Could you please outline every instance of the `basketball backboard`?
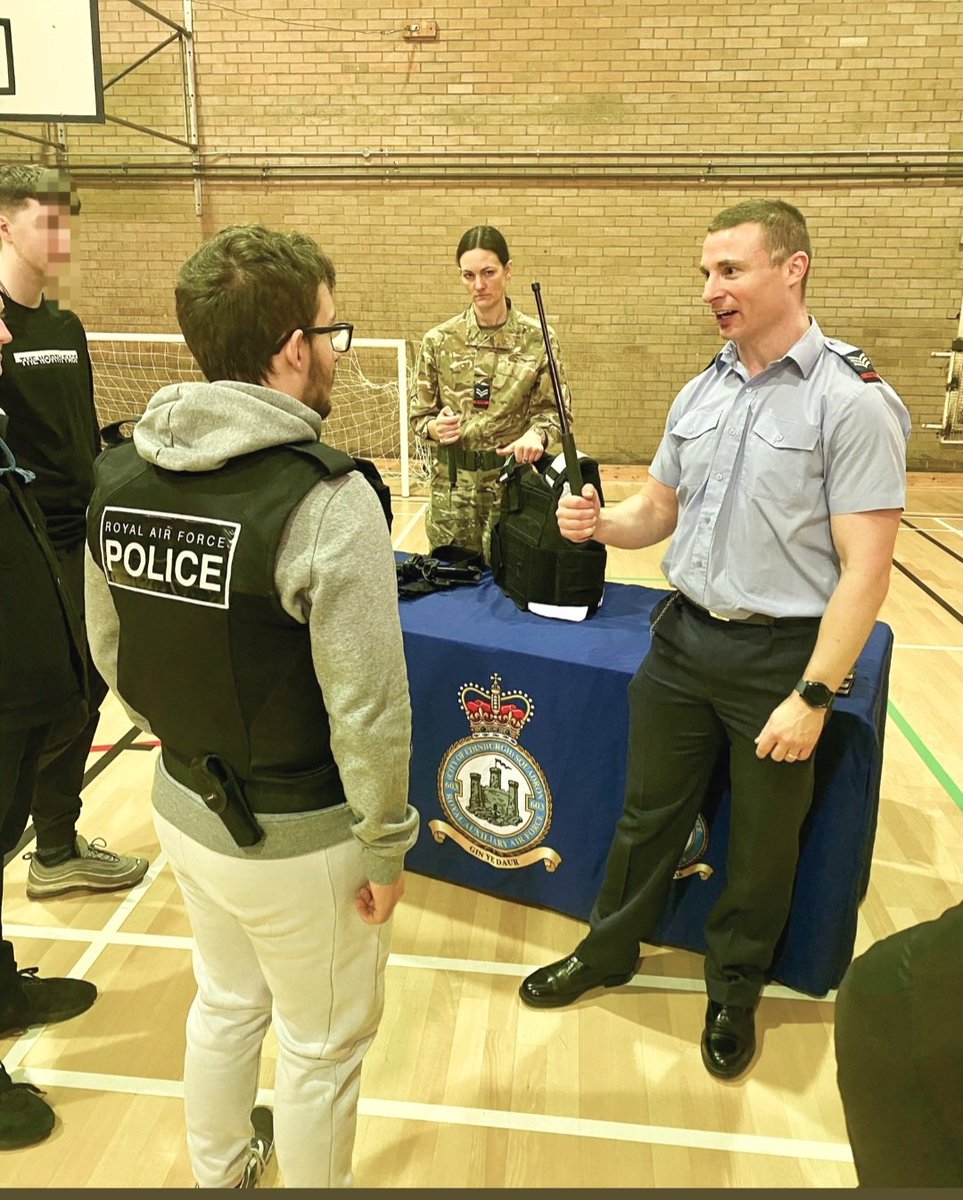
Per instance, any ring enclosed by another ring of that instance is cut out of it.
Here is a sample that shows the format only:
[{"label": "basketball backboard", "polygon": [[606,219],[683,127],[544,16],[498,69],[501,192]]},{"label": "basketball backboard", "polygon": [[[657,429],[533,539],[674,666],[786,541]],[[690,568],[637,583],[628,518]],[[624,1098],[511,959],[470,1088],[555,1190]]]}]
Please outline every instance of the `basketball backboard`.
[{"label": "basketball backboard", "polygon": [[2,0],[0,20],[0,120],[24,122],[104,122],[103,88],[97,0]]}]

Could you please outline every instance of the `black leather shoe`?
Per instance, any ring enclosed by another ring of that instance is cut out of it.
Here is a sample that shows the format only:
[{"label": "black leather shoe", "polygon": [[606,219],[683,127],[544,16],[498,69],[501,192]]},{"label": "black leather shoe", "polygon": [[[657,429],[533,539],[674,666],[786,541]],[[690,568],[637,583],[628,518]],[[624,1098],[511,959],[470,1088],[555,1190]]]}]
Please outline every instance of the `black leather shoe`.
[{"label": "black leather shoe", "polygon": [[742,1073],[748,1066],[755,1052],[754,1007],[723,1005],[710,1000],[706,1012],[706,1021],[701,1043],[702,1057],[707,1070],[717,1078],[732,1079]]},{"label": "black leather shoe", "polygon": [[572,1003],[588,991],[599,987],[608,988],[620,985],[628,981],[634,973],[634,968],[627,972],[613,974],[606,970],[588,966],[573,955],[537,970],[526,978],[518,990],[521,998],[528,1006],[544,1008],[565,1006]]}]

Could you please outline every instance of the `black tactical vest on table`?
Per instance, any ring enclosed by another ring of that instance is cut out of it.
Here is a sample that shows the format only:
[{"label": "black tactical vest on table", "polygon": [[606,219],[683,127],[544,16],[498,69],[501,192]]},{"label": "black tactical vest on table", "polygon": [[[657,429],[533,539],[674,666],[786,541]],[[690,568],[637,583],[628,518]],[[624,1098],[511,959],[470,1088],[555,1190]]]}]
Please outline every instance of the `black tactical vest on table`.
[{"label": "black tactical vest on table", "polygon": [[106,576],[119,619],[118,690],[131,707],[145,716],[163,745],[165,764],[179,782],[192,786],[184,771],[198,757],[214,755],[231,766],[255,811],[295,811],[322,808],[344,801],[343,786],[331,752],[328,716],[314,670],[308,626],[286,614],[275,592],[274,573],[281,534],[294,507],[320,479],[337,477],[355,468],[354,459],[320,443],[280,447],[245,455],[209,472],[171,472],[141,460],[131,441],[103,452],[96,462],[96,485],[88,516],[88,541],[93,557]]},{"label": "black tactical vest on table", "polygon": [[[595,541],[573,543],[564,538],[558,529],[556,511],[566,480],[565,468],[557,471],[547,455],[532,467],[521,467],[512,457],[506,467],[499,519],[491,537],[491,562],[494,582],[524,611],[533,603],[563,607],[588,607],[588,616],[596,611],[602,599],[607,556],[605,545]],[[598,463],[594,459],[579,455],[579,463],[584,483],[591,483],[602,497]]]}]

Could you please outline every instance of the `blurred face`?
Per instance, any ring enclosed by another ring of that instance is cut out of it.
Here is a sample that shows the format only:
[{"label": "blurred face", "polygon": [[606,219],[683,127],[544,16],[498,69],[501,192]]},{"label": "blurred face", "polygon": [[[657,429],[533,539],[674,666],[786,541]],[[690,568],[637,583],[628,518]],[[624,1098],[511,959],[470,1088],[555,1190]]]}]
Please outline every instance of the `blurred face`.
[{"label": "blurred face", "polygon": [[802,251],[792,255],[782,263],[772,264],[761,226],[755,223],[746,224],[709,234],[705,240],[700,270],[705,279],[702,299],[709,307],[722,337],[740,344],[752,344],[778,329],[800,311],[802,279],[809,259]]},{"label": "blurred face", "polygon": [[477,248],[464,253],[459,260],[459,270],[462,281],[472,301],[479,323],[483,325],[500,324],[505,318],[507,310],[506,291],[511,275],[511,261],[504,265],[493,251]]},{"label": "blurred face", "polygon": [[[309,355],[309,369],[306,387],[302,402],[319,413],[325,419],[331,412],[331,394],[336,369],[340,356],[332,347],[330,334],[311,334],[306,336],[307,351]],[[318,291],[318,306],[312,325],[321,327],[333,325],[337,320],[334,299],[326,284],[320,284]]]},{"label": "blurred face", "polygon": [[68,202],[43,202],[31,198],[11,214],[0,215],[0,235],[6,252],[12,252],[33,275],[44,281],[57,275],[61,266],[70,262],[70,247],[71,216]]}]

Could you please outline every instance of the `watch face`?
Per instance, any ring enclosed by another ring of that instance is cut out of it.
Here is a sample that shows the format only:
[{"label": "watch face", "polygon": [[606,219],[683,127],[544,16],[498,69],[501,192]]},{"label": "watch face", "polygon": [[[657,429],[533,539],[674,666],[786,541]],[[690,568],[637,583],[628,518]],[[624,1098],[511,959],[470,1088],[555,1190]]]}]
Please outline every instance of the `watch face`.
[{"label": "watch face", "polygon": [[824,708],[829,705],[833,697],[833,691],[824,684],[813,681],[801,680],[796,689],[807,703],[816,708]]}]

